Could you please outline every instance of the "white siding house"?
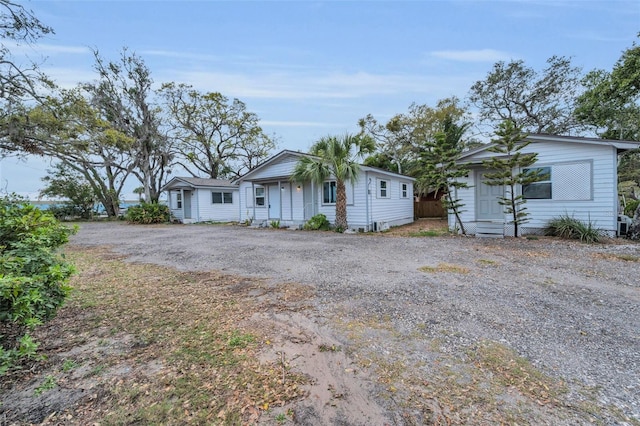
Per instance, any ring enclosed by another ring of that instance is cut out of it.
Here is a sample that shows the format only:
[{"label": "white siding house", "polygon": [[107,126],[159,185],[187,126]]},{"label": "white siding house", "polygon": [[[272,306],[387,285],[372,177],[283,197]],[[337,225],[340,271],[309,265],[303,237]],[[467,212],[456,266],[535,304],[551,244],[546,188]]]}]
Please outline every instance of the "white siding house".
[{"label": "white siding house", "polygon": [[186,177],[175,177],[162,187],[162,191],[166,191],[172,217],[184,223],[191,223],[207,221],[222,222],[239,221],[239,194],[237,185],[226,180]]},{"label": "white siding house", "polygon": [[[543,172],[550,175],[548,180],[529,185],[518,190],[525,198],[529,221],[520,226],[521,235],[540,234],[550,219],[565,215],[593,224],[611,236],[616,236],[618,217],[617,166],[618,154],[625,151],[640,148],[640,143],[635,142],[546,135],[530,135],[526,139],[531,142],[520,152],[527,153],[537,153],[537,162],[528,168],[543,168]],[[486,170],[481,162],[497,154],[488,151],[490,144],[463,154],[457,162],[470,165],[470,171],[466,178],[467,188],[457,189],[456,195],[464,204],[461,219],[468,234],[476,234],[479,228],[485,228],[487,224],[497,224],[504,235],[513,235],[513,225],[507,224],[512,218],[504,213],[504,207],[498,204],[498,197],[503,195],[505,188],[485,185],[482,177]],[[449,214],[449,225],[452,230],[456,228],[455,216]]]},{"label": "white siding house", "polygon": [[[313,216],[320,213],[324,214],[332,224],[335,220],[335,180],[329,179],[320,185],[309,182],[293,182],[290,178],[298,160],[306,154],[285,150],[274,156],[243,176],[238,181],[240,193],[240,221],[248,220],[256,223],[268,225],[270,221],[279,221],[281,226],[297,227],[302,225]],[[356,182],[347,182],[347,216],[349,227],[356,230],[367,231],[378,230],[413,222],[413,178],[367,166],[361,166],[359,176]]]}]

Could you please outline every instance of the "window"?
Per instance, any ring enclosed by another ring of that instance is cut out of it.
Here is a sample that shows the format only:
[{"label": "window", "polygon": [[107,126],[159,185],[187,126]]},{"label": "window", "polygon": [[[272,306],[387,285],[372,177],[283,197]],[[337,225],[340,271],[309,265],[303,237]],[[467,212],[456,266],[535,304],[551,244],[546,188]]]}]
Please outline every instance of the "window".
[{"label": "window", "polygon": [[537,168],[528,168],[524,169],[524,173],[538,173],[542,176],[542,180],[540,181],[522,186],[522,194],[525,199],[552,199],[551,167],[539,167]]},{"label": "window", "polygon": [[379,198],[388,198],[389,196],[389,182],[384,180],[379,180],[379,190],[378,194]]},{"label": "window", "polygon": [[256,187],[255,190],[255,206],[260,207],[266,206],[265,205],[265,188],[263,187]]},{"label": "window", "polygon": [[215,204],[232,204],[233,202],[233,197],[231,192],[212,192],[212,203]]},{"label": "window", "polygon": [[336,181],[327,181],[329,182],[324,182],[323,187],[323,204],[335,204],[337,197],[337,190]]},{"label": "window", "polygon": [[406,183],[401,183],[400,185],[400,189],[401,189],[400,193],[401,198],[408,198],[408,184]]},{"label": "window", "polygon": [[176,194],[176,200],[177,208],[180,209],[182,208],[182,192],[181,194],[180,192]]}]

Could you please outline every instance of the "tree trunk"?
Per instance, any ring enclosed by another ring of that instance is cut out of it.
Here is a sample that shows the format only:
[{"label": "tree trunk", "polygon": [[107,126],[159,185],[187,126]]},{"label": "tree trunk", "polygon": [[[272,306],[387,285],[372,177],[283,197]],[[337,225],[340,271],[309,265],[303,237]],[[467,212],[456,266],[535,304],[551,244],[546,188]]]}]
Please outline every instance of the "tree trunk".
[{"label": "tree trunk", "polygon": [[335,224],[336,228],[343,231],[348,229],[347,216],[347,206],[346,189],[344,181],[337,180],[336,185],[336,198],[336,215]]}]

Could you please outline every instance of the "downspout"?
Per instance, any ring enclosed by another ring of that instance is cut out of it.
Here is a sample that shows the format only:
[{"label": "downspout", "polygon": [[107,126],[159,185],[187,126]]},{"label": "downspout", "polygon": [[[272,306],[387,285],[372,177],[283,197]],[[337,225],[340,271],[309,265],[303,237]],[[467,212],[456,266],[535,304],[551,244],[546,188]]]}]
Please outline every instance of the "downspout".
[{"label": "downspout", "polygon": [[366,171],[365,174],[365,183],[366,181],[365,190],[365,205],[366,215],[365,213],[366,221],[366,230],[369,231],[370,224],[369,215],[369,188],[370,182],[368,176],[368,171]]},{"label": "downspout", "polygon": [[317,213],[317,208],[315,198],[316,198],[314,181],[312,179],[311,184],[311,198],[312,212],[312,216],[315,216]]},{"label": "downspout", "polygon": [[276,219],[281,220],[283,217],[283,211],[282,206],[283,208],[282,197],[283,187],[281,182],[282,181],[278,180],[278,190],[280,191],[279,200],[279,212],[280,210],[279,217]]},{"label": "downspout", "polygon": [[372,178],[368,178],[368,182],[367,189],[368,194],[367,200],[369,215],[369,230],[372,231],[374,230],[373,203],[373,195],[371,190]]},{"label": "downspout", "polygon": [[184,209],[185,203],[184,192],[184,188],[180,188],[181,202],[181,210],[182,220],[184,224],[185,217],[185,213]]},{"label": "downspout", "polygon": [[194,187],[194,191],[193,191],[196,195],[196,200],[197,222],[200,222],[200,218],[199,201],[199,193],[200,193],[199,189]]},{"label": "downspout", "polygon": [[[293,223],[294,218],[293,220],[293,183],[289,181],[290,202],[290,219]],[[303,205],[304,207],[304,204]]]},{"label": "downspout", "polygon": [[252,204],[253,208],[252,209],[253,213],[252,218],[252,223],[256,218],[256,211],[255,192],[255,184],[252,180],[251,184],[252,192]]}]

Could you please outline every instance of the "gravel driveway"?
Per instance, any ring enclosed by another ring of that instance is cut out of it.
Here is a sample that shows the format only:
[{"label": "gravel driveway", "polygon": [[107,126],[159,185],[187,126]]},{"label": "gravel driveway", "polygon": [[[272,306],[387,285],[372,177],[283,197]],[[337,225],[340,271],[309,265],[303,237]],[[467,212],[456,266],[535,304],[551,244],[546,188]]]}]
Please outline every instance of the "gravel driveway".
[{"label": "gravel driveway", "polygon": [[[482,340],[496,341],[508,346],[545,373],[566,381],[571,390],[594,388],[600,405],[617,407],[627,416],[640,420],[640,245],[621,243],[590,245],[553,239],[506,239],[502,240],[442,237],[405,238],[382,235],[346,235],[329,232],[312,232],[245,228],[240,226],[208,225],[136,226],[121,223],[86,223],[71,242],[78,245],[111,245],[115,251],[129,255],[131,260],[172,266],[184,270],[221,270],[235,274],[267,278],[275,282],[297,282],[314,286],[317,294],[316,304],[320,317],[369,315],[388,318],[400,333],[420,332],[429,338],[438,338],[443,352],[454,353]],[[407,349],[407,358],[416,362],[427,360],[424,351]],[[431,272],[418,270],[424,266],[437,268]]]}]

